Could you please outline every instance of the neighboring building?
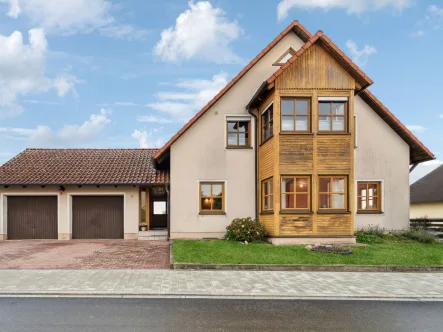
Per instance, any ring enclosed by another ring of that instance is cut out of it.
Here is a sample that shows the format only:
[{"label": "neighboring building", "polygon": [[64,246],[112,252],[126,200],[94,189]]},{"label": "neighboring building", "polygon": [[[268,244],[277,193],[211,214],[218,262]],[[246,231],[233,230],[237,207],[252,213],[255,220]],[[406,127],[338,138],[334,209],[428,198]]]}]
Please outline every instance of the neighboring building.
[{"label": "neighboring building", "polygon": [[[146,221],[150,230],[167,226],[171,238],[205,238],[222,237],[233,218],[256,216],[265,226],[272,243],[319,242],[323,241],[354,242],[354,229],[367,225],[378,225],[390,229],[407,227],[409,218],[409,166],[433,159],[434,155],[379,101],[367,89],[373,82],[347,56],[320,31],[313,36],[296,20],[275,39],[173,137],[159,150],[27,150],[0,168],[1,203],[0,218],[0,234],[11,239],[10,227],[19,227],[13,232],[31,234],[22,230],[32,218],[23,211],[42,216],[51,209],[52,217],[58,219],[58,238],[107,237],[105,233],[86,233],[82,229],[94,229],[94,223],[107,228],[108,212],[119,226],[118,237],[137,238],[138,222]],[[71,160],[78,153],[83,166],[77,170],[76,162]],[[156,206],[166,221],[161,224],[155,212]],[[93,167],[87,167],[89,158],[93,158]],[[115,196],[121,197],[118,202],[109,200]],[[162,202],[154,205],[156,195]],[[58,206],[58,217],[53,210]]]},{"label": "neighboring building", "polygon": [[443,220],[443,165],[439,167],[411,185],[410,190],[411,195],[410,218],[412,219],[425,218],[431,220]]}]

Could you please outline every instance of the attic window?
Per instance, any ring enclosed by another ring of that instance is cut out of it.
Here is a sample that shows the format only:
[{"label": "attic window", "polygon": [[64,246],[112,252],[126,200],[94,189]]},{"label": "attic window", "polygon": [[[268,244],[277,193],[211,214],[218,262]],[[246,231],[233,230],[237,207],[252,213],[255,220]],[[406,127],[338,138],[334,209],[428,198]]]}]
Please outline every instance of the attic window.
[{"label": "attic window", "polygon": [[291,47],[272,65],[275,66],[281,66],[287,62],[296,52],[292,47]]}]

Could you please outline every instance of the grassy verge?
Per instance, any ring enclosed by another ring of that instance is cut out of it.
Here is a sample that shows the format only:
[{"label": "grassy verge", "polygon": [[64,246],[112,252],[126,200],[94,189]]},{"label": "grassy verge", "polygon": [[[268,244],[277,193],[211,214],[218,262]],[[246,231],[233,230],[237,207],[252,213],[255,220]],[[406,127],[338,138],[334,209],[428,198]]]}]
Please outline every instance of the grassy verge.
[{"label": "grassy verge", "polygon": [[414,241],[387,241],[362,247],[354,247],[352,255],[342,255],[312,252],[308,250],[303,246],[274,246],[267,243],[254,243],[246,245],[237,242],[218,240],[209,241],[183,240],[173,240],[173,253],[174,263],[227,264],[315,264],[319,265],[328,264],[380,265],[420,266],[443,265],[443,245],[438,243],[425,244]]}]

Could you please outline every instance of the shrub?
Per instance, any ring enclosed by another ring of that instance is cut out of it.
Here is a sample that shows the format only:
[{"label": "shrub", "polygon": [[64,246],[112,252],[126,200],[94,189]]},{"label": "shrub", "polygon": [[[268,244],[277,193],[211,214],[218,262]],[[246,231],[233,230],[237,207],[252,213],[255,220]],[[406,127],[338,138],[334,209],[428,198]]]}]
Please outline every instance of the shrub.
[{"label": "shrub", "polygon": [[432,232],[422,229],[409,229],[411,230],[407,230],[399,232],[397,234],[402,237],[413,240],[418,241],[422,243],[433,243],[436,241],[436,237]]},{"label": "shrub", "polygon": [[258,241],[262,241],[265,235],[265,228],[258,220],[254,220],[249,217],[247,218],[238,218],[234,219],[230,225],[226,229],[225,239],[230,240],[245,242],[245,241],[250,242]]},{"label": "shrub", "polygon": [[358,243],[372,244],[381,243],[382,241],[381,237],[378,236],[373,234],[366,233],[362,231],[357,231],[359,232],[355,233],[356,239]]},{"label": "shrub", "polygon": [[376,226],[372,226],[362,227],[358,229],[358,232],[362,232],[368,235],[372,235],[377,237],[381,237],[386,233],[386,229],[382,228],[377,225]]}]

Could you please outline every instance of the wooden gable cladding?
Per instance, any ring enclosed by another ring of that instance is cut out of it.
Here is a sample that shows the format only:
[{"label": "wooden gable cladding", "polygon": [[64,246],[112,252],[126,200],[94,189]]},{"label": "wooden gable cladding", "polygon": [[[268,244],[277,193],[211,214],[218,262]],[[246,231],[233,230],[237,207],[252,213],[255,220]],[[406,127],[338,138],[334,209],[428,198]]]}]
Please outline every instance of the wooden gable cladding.
[{"label": "wooden gable cladding", "polygon": [[305,172],[312,172],[313,168],[313,135],[281,135],[280,140],[280,169],[282,173]]},{"label": "wooden gable cladding", "polygon": [[277,77],[275,84],[276,89],[319,89],[342,90],[354,90],[356,86],[355,79],[347,72],[345,68],[336,61],[333,56],[326,51],[323,47],[316,43],[307,50]]},{"label": "wooden gable cladding", "polygon": [[351,160],[352,154],[351,135],[317,135],[317,172],[332,172],[336,173],[339,172],[347,174],[351,171],[351,166],[352,162]]}]

